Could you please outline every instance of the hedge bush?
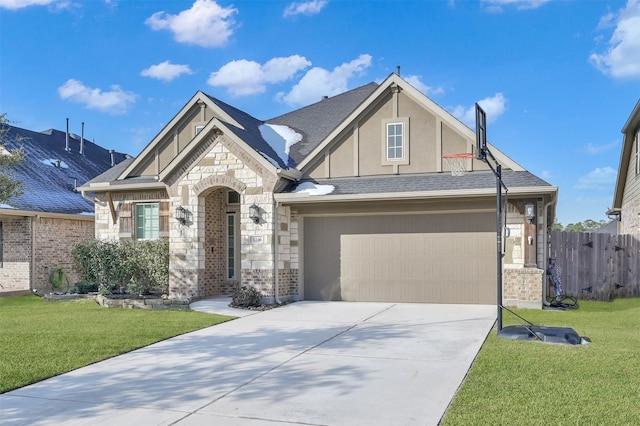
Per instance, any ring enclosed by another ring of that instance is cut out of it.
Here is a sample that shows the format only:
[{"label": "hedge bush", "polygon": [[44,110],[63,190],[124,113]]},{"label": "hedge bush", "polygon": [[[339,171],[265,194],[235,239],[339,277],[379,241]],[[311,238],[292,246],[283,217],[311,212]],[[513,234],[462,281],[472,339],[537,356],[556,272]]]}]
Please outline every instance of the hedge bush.
[{"label": "hedge bush", "polygon": [[96,283],[101,294],[110,294],[119,292],[120,288],[126,288],[129,293],[142,294],[148,294],[155,291],[168,294],[169,280],[169,244],[167,239],[143,241],[135,241],[129,240],[117,241],[97,240],[93,239],[84,241],[75,245],[72,251],[75,269],[81,281]]}]

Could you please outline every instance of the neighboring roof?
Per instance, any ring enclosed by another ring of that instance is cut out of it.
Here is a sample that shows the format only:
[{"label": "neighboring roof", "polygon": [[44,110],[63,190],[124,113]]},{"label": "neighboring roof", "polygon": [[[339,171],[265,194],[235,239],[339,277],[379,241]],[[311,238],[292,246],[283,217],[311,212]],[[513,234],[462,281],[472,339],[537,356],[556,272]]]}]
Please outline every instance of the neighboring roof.
[{"label": "neighboring roof", "polygon": [[[68,214],[94,214],[94,205],[83,198],[76,188],[111,168],[111,152],[85,138],[83,144],[83,154],[79,154],[81,137],[74,134],[69,135],[69,151],[65,151],[66,143],[66,133],[52,128],[41,133],[12,126],[7,126],[4,143],[6,148],[10,151],[21,146],[26,155],[24,161],[14,169],[14,177],[23,182],[22,195],[11,199],[8,205],[12,209],[26,211]],[[114,152],[114,159],[117,164],[126,159],[126,154]]]},{"label": "neighboring roof", "polygon": [[289,155],[297,165],[308,155],[364,101],[378,88],[378,84],[373,82],[338,95],[324,99],[316,103],[266,121],[269,124],[276,124],[289,126],[304,137],[301,141],[290,148]]},{"label": "neighboring roof", "polygon": [[622,206],[622,202],[630,163],[633,149],[633,145],[635,133],[640,126],[640,99],[639,99],[621,131],[623,134],[623,142],[618,170],[614,194],[613,205],[611,210],[606,214],[612,214],[619,213]]},{"label": "neighboring roof", "polygon": [[600,233],[611,234],[615,235],[618,234],[618,221],[614,220],[612,220],[607,223],[594,231],[592,232],[596,233]]},{"label": "neighboring roof", "polygon": [[[409,175],[395,175],[307,180],[289,184],[280,193],[295,193],[298,188],[308,182],[314,182],[320,185],[329,185],[335,188],[328,195],[354,195],[444,191],[495,190],[496,186],[496,179],[492,171],[469,172],[462,176],[453,176],[449,173],[432,173]],[[502,178],[510,192],[520,188],[538,188],[544,192],[556,189],[545,181],[527,171],[520,171],[504,170],[502,174]],[[323,196],[313,196],[317,199]]]}]

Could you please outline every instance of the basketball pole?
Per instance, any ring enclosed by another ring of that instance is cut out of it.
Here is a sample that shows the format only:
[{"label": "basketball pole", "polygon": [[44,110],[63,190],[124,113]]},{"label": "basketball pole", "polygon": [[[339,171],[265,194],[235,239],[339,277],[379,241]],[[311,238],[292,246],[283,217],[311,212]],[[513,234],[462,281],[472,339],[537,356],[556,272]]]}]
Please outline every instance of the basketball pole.
[{"label": "basketball pole", "polygon": [[[504,187],[505,193],[508,193],[508,188],[502,179],[502,173],[501,166],[489,149],[486,142],[486,115],[483,109],[477,103],[475,104],[476,114],[476,158],[486,163],[493,173],[496,178],[496,235],[497,257],[496,261],[497,267],[497,331],[499,335],[503,327],[502,314],[503,276],[502,217],[502,190]],[[489,157],[495,163],[495,167],[489,160]]]}]

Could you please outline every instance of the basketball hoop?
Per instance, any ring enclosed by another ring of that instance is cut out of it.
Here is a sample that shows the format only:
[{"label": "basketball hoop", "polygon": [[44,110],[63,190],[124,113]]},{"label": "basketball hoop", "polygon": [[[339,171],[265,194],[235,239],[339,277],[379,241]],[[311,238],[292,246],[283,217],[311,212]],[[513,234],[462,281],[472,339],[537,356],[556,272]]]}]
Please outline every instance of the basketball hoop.
[{"label": "basketball hoop", "polygon": [[457,153],[455,154],[450,154],[442,155],[442,157],[447,163],[449,167],[452,176],[463,176],[467,170],[468,160],[472,160],[476,156],[472,153]]}]

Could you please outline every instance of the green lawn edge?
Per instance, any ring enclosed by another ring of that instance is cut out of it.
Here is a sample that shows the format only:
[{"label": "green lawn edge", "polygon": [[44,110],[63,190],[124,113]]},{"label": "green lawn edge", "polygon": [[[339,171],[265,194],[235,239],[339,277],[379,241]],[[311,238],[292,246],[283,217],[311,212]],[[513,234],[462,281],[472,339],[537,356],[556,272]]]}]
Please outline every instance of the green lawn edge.
[{"label": "green lawn edge", "polygon": [[0,297],[0,393],[4,393],[27,385],[173,337],[234,319],[233,317],[181,310],[154,310],[103,308],[92,300],[49,302],[36,296]]},{"label": "green lawn edge", "polygon": [[[589,345],[567,345],[498,339],[495,327],[487,338],[463,383],[442,420],[441,425],[561,425],[640,425],[640,299],[618,299],[611,302],[598,302],[580,301],[580,309],[563,311],[533,310],[517,310],[518,314],[535,324],[551,326],[566,326],[574,328],[580,335],[589,337],[592,341]],[[503,315],[506,325],[519,323],[506,311]]]}]

